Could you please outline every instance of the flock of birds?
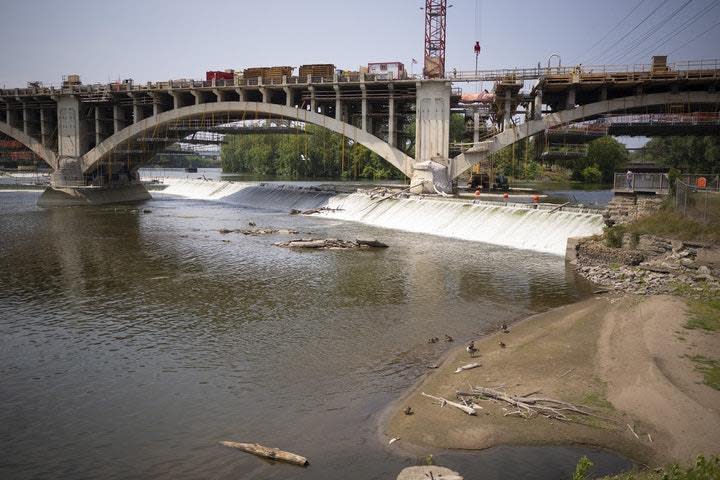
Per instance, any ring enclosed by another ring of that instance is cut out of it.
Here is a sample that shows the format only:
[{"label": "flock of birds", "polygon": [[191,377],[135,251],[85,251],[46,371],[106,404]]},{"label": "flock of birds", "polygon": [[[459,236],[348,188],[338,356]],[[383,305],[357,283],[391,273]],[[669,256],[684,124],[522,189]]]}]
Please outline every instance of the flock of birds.
[{"label": "flock of birds", "polygon": [[[475,341],[470,341],[466,347],[466,351],[467,351],[471,358],[475,358],[479,350],[475,345]],[[501,328],[502,333],[509,333],[510,331],[506,323],[502,323]],[[415,413],[409,405],[404,410],[405,415],[412,415]],[[437,343],[440,341],[438,337],[431,337],[428,341],[428,343]],[[446,342],[450,342],[454,341],[453,337],[446,334],[444,336]],[[501,340],[498,343],[501,348],[506,348],[508,345]]]}]

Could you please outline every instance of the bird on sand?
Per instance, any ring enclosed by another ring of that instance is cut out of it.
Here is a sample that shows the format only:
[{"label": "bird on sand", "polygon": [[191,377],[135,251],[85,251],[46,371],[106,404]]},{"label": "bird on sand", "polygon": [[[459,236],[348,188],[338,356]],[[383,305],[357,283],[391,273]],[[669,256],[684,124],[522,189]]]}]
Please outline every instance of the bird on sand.
[{"label": "bird on sand", "polygon": [[404,414],[407,415],[411,415],[415,412],[413,412],[411,407],[409,406],[407,406],[404,410]]},{"label": "bird on sand", "polygon": [[504,342],[500,341],[499,344],[500,347],[502,348],[506,348],[507,345]]},{"label": "bird on sand", "polygon": [[506,323],[503,323],[502,325],[502,329],[503,333],[509,333],[509,330]]},{"label": "bird on sand", "polygon": [[469,356],[474,357],[478,350],[475,346],[474,341],[471,341],[466,348],[466,351],[471,355]]},{"label": "bird on sand", "polygon": [[450,342],[454,341],[453,337],[449,336],[450,335],[445,334],[445,340],[446,342]]},{"label": "bird on sand", "polygon": [[433,343],[437,343],[439,341],[438,337],[432,337],[428,339],[427,342],[428,343],[432,344]]}]

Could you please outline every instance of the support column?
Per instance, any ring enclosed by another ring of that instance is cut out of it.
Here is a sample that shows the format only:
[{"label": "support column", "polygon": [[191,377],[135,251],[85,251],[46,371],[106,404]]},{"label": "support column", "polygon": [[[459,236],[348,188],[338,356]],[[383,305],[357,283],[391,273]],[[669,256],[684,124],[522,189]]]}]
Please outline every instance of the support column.
[{"label": "support column", "polygon": [[447,162],[449,155],[450,93],[450,86],[448,82],[417,82],[416,129],[416,161],[421,162],[432,160]]},{"label": "support column", "polygon": [[153,116],[157,115],[163,111],[162,106],[161,98],[159,93],[154,93],[150,95],[152,95],[153,103]]},{"label": "support column", "polygon": [[183,104],[182,103],[181,93],[170,90],[168,93],[172,96],[173,100],[173,109],[175,109],[182,108]]},{"label": "support column", "polygon": [[436,188],[442,191],[451,191],[451,184],[448,173],[450,164],[449,155],[450,98],[451,90],[450,82],[430,80],[416,82],[416,121],[415,164],[413,165],[411,183],[413,192],[434,193]]},{"label": "support column", "polygon": [[266,88],[260,87],[260,92],[262,96],[262,103],[271,103],[271,92]]},{"label": "support column", "polygon": [[509,89],[505,91],[504,115],[503,118],[503,130],[505,131],[512,126],[512,113],[511,106],[512,108],[511,97],[511,93]]},{"label": "support column", "polygon": [[311,85],[308,88],[310,92],[311,97],[310,102],[310,108],[312,112],[316,113],[317,109],[317,103],[316,98],[315,87]]},{"label": "support column", "polygon": [[204,100],[202,92],[195,90],[191,90],[191,94],[195,97],[195,105],[198,105],[204,102],[202,101]]},{"label": "support column", "polygon": [[144,115],[141,104],[140,104],[137,96],[131,93],[127,94],[132,98],[133,102],[133,124],[143,120]]},{"label": "support column", "polygon": [[46,113],[45,109],[41,107],[40,110],[40,122],[41,144],[46,147],[48,146],[47,129],[48,131],[47,124]]},{"label": "support column", "polygon": [[22,105],[23,127],[23,131],[26,135],[30,135],[30,129],[29,125],[30,121],[29,115],[28,108],[27,104],[23,102]]},{"label": "support column", "polygon": [[362,94],[361,97],[361,128],[364,132],[368,130],[368,124],[367,120],[368,112],[368,107],[366,87],[363,81],[360,85]]},{"label": "support column", "polygon": [[289,87],[283,87],[286,96],[285,101],[285,105],[288,107],[293,107],[294,105],[294,95],[293,90]]},{"label": "support column", "polygon": [[51,183],[52,187],[79,186],[84,184],[80,157],[88,151],[89,147],[87,140],[86,129],[80,113],[82,102],[74,95],[61,95],[53,98],[57,101],[58,167],[51,175]]},{"label": "support column", "polygon": [[391,92],[388,102],[389,115],[388,116],[388,142],[392,147],[396,146],[395,121],[395,106],[393,94]]},{"label": "support column", "polygon": [[343,107],[341,99],[341,93],[339,85],[334,85],[335,95],[335,119],[341,121],[342,121],[342,107]]},{"label": "support column", "polygon": [[600,96],[600,100],[602,101],[606,101],[607,99],[608,91],[607,86],[603,86],[601,89]]},{"label": "support column", "polygon": [[222,90],[218,89],[214,89],[213,92],[215,94],[216,98],[216,102],[221,102],[225,101],[225,92]]},{"label": "support column", "polygon": [[102,141],[101,128],[101,116],[102,112],[99,106],[94,106],[95,128],[95,146],[99,145]]},{"label": "support column", "polygon": [[534,112],[533,119],[538,120],[542,118],[543,93],[541,89],[536,90],[536,95],[534,99]]},{"label": "support column", "polygon": [[117,133],[125,127],[126,118],[125,117],[125,113],[122,108],[119,104],[113,104],[113,123],[114,133]]},{"label": "support column", "polygon": [[565,109],[572,109],[575,107],[576,101],[576,93],[575,88],[571,88],[568,92],[566,100],[566,104]]},{"label": "support column", "polygon": [[239,101],[242,102],[246,101],[246,98],[244,90],[240,88],[236,88],[235,90],[237,94],[238,92],[239,97]]},{"label": "support column", "polygon": [[480,114],[479,109],[476,108],[473,112],[473,142],[475,145],[479,144],[480,138]]}]

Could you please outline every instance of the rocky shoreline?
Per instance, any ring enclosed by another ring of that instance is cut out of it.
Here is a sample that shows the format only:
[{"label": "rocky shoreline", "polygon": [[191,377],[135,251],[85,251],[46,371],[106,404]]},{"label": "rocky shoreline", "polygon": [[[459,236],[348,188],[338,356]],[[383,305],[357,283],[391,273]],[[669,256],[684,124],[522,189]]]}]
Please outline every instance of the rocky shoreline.
[{"label": "rocky shoreline", "polygon": [[622,236],[622,246],[615,248],[606,245],[602,239],[595,237],[570,241],[568,248],[568,259],[575,265],[579,275],[608,290],[643,295],[651,295],[671,293],[701,293],[720,294],[720,246],[698,242],[686,242],[649,235],[634,236],[627,233]]}]

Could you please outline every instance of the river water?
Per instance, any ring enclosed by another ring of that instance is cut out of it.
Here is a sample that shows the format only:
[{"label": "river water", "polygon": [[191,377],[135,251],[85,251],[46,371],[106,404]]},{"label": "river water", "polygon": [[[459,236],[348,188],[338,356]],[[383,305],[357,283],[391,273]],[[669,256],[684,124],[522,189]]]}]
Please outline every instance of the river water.
[{"label": "river water", "polygon": [[[140,207],[37,208],[38,191],[0,191],[0,478],[126,479],[139,478],[388,479],[420,459],[395,453],[379,433],[379,418],[388,405],[427,373],[426,365],[437,361],[448,348],[530,314],[578,300],[588,295],[590,287],[559,256],[378,227],[339,219],[287,215],[287,209],[265,204],[251,206],[157,193]],[[550,447],[500,447],[477,453],[431,451],[436,462],[464,472],[467,478],[568,478],[581,454],[590,455],[598,473],[617,472],[629,463],[610,453],[580,448]],[[307,235],[349,238],[372,235],[391,246],[381,251],[290,251],[271,244],[287,237],[222,234],[217,230],[243,228],[251,221],[260,226],[296,229]],[[269,462],[217,445],[220,440],[256,442],[303,454],[312,462],[307,469]],[[456,338],[454,343],[427,344],[426,338],[447,334]]]}]

